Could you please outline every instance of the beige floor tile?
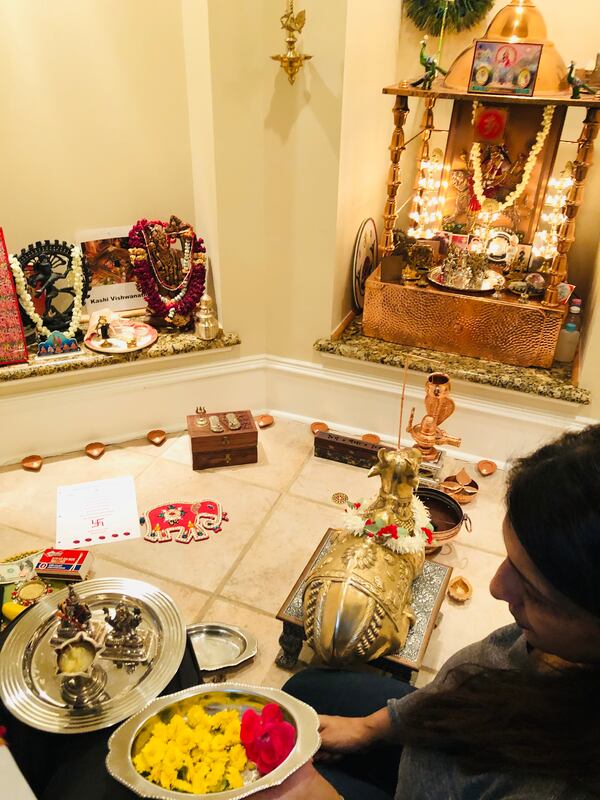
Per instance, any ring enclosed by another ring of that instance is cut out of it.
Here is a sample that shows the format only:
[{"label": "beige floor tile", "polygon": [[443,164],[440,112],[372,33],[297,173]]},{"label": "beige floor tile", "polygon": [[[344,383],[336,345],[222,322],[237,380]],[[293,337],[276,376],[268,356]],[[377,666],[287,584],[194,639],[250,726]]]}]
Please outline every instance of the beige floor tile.
[{"label": "beige floor tile", "polygon": [[506,604],[496,600],[489,594],[489,582],[502,561],[501,557],[456,544],[446,546],[436,560],[454,567],[452,578],[462,575],[467,578],[473,587],[473,597],[461,606],[446,598],[441,609],[443,617],[436,629],[433,631],[423,664],[428,669],[438,670],[450,656],[468,644],[481,640],[495,629],[514,621]]},{"label": "beige floor tile", "polygon": [[376,477],[368,478],[368,470],[313,456],[309,459],[292,485],[289,490],[289,494],[330,505],[333,492],[345,492],[352,501],[358,501],[376,494],[379,489],[380,481]]},{"label": "beige floor tile", "polygon": [[36,536],[32,534],[17,530],[4,525],[0,525],[0,561],[22,552],[36,550],[40,551],[52,545],[54,537],[44,536]]},{"label": "beige floor tile", "polygon": [[[274,618],[218,597],[202,616],[202,621],[219,622],[237,625],[251,633],[258,639],[258,653],[254,660],[237,668],[225,671],[227,680],[257,685],[279,688],[288,680],[292,673],[278,668],[275,664],[275,659],[279,651],[278,641],[283,625]],[[307,665],[301,658],[296,669],[303,669]]]},{"label": "beige floor tile", "polygon": [[[313,438],[307,425],[289,421],[277,420],[272,427],[258,431],[258,464],[234,466],[219,470],[211,470],[214,474],[226,472],[239,480],[280,491],[286,487],[300,468],[311,450],[313,442]],[[174,461],[191,466],[191,455],[189,437],[186,433],[176,438],[164,453],[164,459]]]},{"label": "beige floor tile", "polygon": [[228,598],[241,601],[271,613],[277,612],[294,585],[312,554],[328,529],[337,525],[340,517],[340,510],[334,507],[329,509],[302,499],[285,496],[281,501],[223,589],[222,594]]},{"label": "beige floor tile", "polygon": [[451,457],[447,454],[442,474],[443,478],[455,474],[463,467],[468,473],[479,485],[479,493],[472,502],[463,507],[465,513],[471,521],[472,531],[468,531],[465,524],[454,541],[459,544],[477,548],[498,555],[504,555],[505,550],[502,535],[502,523],[504,515],[504,497],[506,472],[500,470],[486,478],[480,475],[475,465]]},{"label": "beige floor tile", "polygon": [[58,486],[111,478],[126,475],[138,476],[147,468],[154,463],[154,459],[138,453],[129,453],[121,448],[111,446],[99,460],[93,460],[85,455],[75,454],[48,459],[39,473],[26,472],[20,467],[8,467],[0,469],[0,513],[4,523],[15,528],[47,536],[54,542],[56,510],[56,491]]},{"label": "beige floor tile", "polygon": [[201,614],[211,595],[182,584],[173,582],[167,577],[161,578],[151,574],[113,562],[101,556],[101,547],[94,548],[95,554],[93,577],[98,578],[112,577],[138,580],[143,581],[162,590],[173,599],[185,623],[190,625]]},{"label": "beige floor tile", "polygon": [[205,541],[182,544],[174,542],[152,544],[142,539],[103,545],[103,556],[146,572],[170,578],[205,591],[214,591],[238,557],[243,548],[257,530],[279,495],[267,489],[242,483],[234,479],[225,470],[218,473],[197,473],[179,463],[157,458],[136,482],[138,506],[141,513],[161,504],[174,501],[189,502],[210,499],[220,502],[230,518],[223,526],[223,530]]},{"label": "beige floor tile", "polygon": [[431,670],[425,668],[421,668],[417,674],[416,680],[413,685],[417,688],[422,688],[428,685],[433,680],[437,673]]},{"label": "beige floor tile", "polygon": [[454,541],[459,544],[477,548],[496,555],[504,556],[506,552],[502,534],[502,525],[505,512],[503,505],[500,501],[486,496],[482,490],[475,500],[470,504],[464,507],[465,512],[471,521],[472,531],[468,532],[465,525]]}]

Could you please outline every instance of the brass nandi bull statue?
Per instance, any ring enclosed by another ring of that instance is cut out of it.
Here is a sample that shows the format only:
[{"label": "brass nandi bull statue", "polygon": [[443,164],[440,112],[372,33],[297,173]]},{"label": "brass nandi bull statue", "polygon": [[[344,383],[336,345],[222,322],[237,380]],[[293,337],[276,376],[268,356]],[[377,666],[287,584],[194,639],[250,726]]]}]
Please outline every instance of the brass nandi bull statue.
[{"label": "brass nandi bull statue", "polygon": [[375,500],[357,509],[349,508],[344,528],[337,531],[332,549],[315,567],[308,577],[304,595],[304,624],[307,641],[326,663],[339,664],[351,661],[368,661],[402,648],[415,618],[411,605],[413,580],[422,573],[426,539],[430,524],[428,512],[413,492],[417,486],[421,454],[417,449],[407,448],[394,451],[380,449],[377,462],[368,475],[380,475],[381,487]]}]

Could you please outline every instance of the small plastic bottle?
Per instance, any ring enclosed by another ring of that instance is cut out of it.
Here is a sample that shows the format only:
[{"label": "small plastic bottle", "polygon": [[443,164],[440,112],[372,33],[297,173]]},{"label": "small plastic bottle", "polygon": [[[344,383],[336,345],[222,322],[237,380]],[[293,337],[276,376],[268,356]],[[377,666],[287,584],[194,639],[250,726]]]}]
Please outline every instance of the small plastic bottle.
[{"label": "small plastic bottle", "polygon": [[555,354],[555,361],[566,363],[572,363],[579,343],[580,334],[577,328],[577,324],[573,322],[567,322],[560,332],[557,346]]},{"label": "small plastic bottle", "polygon": [[566,323],[573,323],[578,331],[581,327],[581,307],[576,305],[571,305],[567,316]]}]

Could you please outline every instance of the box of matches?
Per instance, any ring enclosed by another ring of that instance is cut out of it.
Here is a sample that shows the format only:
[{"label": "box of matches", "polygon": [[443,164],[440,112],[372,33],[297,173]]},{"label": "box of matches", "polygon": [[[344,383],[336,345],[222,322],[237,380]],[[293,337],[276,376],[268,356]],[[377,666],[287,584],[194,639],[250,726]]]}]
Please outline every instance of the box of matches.
[{"label": "box of matches", "polygon": [[44,551],[35,568],[37,574],[45,578],[55,578],[66,581],[82,581],[88,576],[93,562],[93,554],[88,550],[81,550],[53,548],[49,548]]}]

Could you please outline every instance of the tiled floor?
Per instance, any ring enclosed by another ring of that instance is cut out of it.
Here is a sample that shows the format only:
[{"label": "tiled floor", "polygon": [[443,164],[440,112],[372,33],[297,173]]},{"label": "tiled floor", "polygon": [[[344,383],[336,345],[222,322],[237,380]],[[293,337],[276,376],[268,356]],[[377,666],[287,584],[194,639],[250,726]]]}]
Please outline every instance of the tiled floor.
[{"label": "tiled floor", "polygon": [[[272,428],[259,432],[259,464],[201,472],[192,472],[187,434],[173,436],[159,449],[143,441],[112,447],[96,462],[79,453],[47,460],[39,474],[25,472],[19,467],[0,468],[0,559],[18,551],[49,546],[54,542],[56,486],[129,474],[135,478],[140,513],[167,501],[194,501],[211,498],[221,502],[231,521],[208,541],[184,545],[173,543],[154,545],[140,540],[96,547],[96,576],[136,577],[158,586],[173,597],[187,623],[208,620],[238,624],[253,632],[259,641],[259,657],[227,676],[246,682],[280,686],[289,675],[274,665],[281,625],[273,618],[328,527],[335,525],[341,513],[330,501],[333,491],[344,491],[352,498],[366,497],[377,491],[377,479],[368,479],[364,470],[315,458],[312,454],[312,435],[306,425],[278,420]],[[454,567],[454,574],[464,574],[474,586],[473,599],[461,606],[445,601],[442,621],[433,634],[417,684],[426,683],[453,652],[512,620],[506,606],[492,599],[487,586],[504,553],[501,534],[503,475],[499,470],[494,476],[480,479],[481,492],[467,510],[473,522],[473,532],[462,531],[455,541],[445,546],[437,559]],[[300,665],[311,659],[311,652],[304,648]],[[454,471],[454,459],[447,460],[447,474]]]}]

